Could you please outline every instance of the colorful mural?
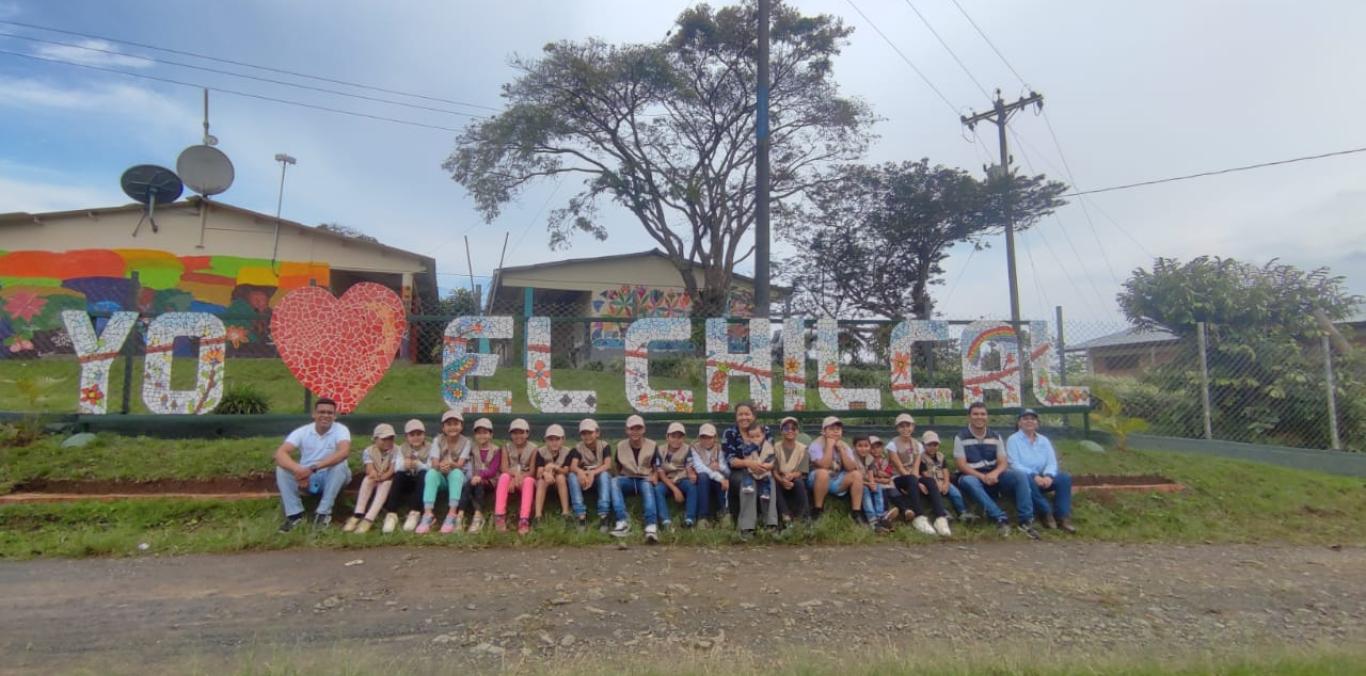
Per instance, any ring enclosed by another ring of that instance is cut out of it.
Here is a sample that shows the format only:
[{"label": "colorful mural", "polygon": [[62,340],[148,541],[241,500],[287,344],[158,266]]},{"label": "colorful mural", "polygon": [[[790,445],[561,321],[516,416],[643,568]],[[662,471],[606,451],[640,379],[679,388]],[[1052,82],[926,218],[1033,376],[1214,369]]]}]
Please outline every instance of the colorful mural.
[{"label": "colorful mural", "polygon": [[917,388],[914,384],[912,374],[912,364],[914,360],[914,345],[918,342],[946,342],[949,338],[947,322],[934,320],[912,320],[899,323],[893,328],[890,338],[890,364],[891,368],[890,389],[894,400],[903,407],[914,408],[948,408],[952,406],[953,392],[948,388]]},{"label": "colorful mural", "polygon": [[595,414],[597,399],[596,392],[591,390],[559,390],[553,387],[551,369],[552,357],[550,349],[551,335],[551,321],[549,317],[531,317],[526,320],[526,372],[528,399],[532,406],[543,412]]},{"label": "colorful mural", "polygon": [[799,411],[806,410],[806,368],[807,346],[805,319],[801,317],[789,317],[783,321],[782,335],[783,347],[784,409],[791,411]]},{"label": "colorful mural", "polygon": [[[692,300],[683,289],[665,289],[634,285],[622,285],[598,291],[591,302],[592,316],[626,319],[643,318],[685,318],[691,316]],[[597,350],[623,350],[625,345],[624,335],[627,322],[593,322],[590,327],[591,346]],[[745,289],[733,289],[727,294],[728,317],[745,318],[753,316],[754,304],[752,291]],[[727,328],[732,352],[740,352],[746,349],[745,342],[748,336],[748,328],[742,324],[734,324]],[[689,351],[692,347],[689,340],[659,341],[651,346],[653,350],[661,352]]]},{"label": "colorful mural", "polygon": [[747,331],[754,339],[750,342],[748,352],[733,352],[729,321],[722,318],[708,318],[706,322],[706,350],[707,400],[708,410],[717,412],[730,410],[730,381],[732,377],[748,377],[750,398],[758,410],[771,410],[772,394],[771,390],[772,366],[771,336],[765,328],[766,320],[753,319],[748,322]]},{"label": "colorful mural", "polygon": [[511,339],[513,335],[513,317],[461,316],[450,322],[444,331],[442,396],[449,407],[464,412],[491,413],[510,413],[512,409],[512,392],[507,390],[487,391],[474,391],[467,385],[467,376],[493,376],[500,358],[495,354],[469,352],[469,342],[480,339]]},{"label": "colorful mural", "polygon": [[[28,358],[73,351],[72,339],[65,330],[62,313],[68,310],[114,312],[126,310],[149,314],[172,312],[206,312],[224,317],[228,353],[246,356],[266,356],[275,354],[268,340],[268,311],[291,290],[313,284],[328,286],[331,271],[326,263],[292,262],[230,256],[177,256],[169,252],[146,249],[80,249],[61,252],[35,251],[0,251],[0,358]],[[181,349],[190,354],[187,343]]]},{"label": "colorful mural", "polygon": [[406,314],[400,297],[388,287],[371,282],[361,282],[351,287],[338,299],[323,287],[301,287],[287,294],[272,312],[270,330],[281,359],[300,383],[317,395],[335,399],[339,414],[352,411],[385,374],[392,363],[407,328]]}]

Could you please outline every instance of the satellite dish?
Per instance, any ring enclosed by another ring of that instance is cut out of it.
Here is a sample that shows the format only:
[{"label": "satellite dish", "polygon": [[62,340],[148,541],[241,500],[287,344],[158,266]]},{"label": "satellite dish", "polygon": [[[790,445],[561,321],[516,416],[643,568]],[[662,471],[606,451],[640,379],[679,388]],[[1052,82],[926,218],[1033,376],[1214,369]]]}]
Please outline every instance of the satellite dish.
[{"label": "satellite dish", "polygon": [[234,167],[228,157],[221,151],[209,145],[197,145],[186,148],[177,159],[176,172],[190,189],[206,197],[224,192],[232,185],[235,175]]},{"label": "satellite dish", "polygon": [[171,170],[154,165],[136,165],[125,171],[121,178],[121,185],[125,193],[134,200],[148,207],[132,233],[135,238],[144,219],[150,221],[154,232],[160,231],[154,219],[156,203],[172,203],[181,196],[184,187],[179,177]]}]

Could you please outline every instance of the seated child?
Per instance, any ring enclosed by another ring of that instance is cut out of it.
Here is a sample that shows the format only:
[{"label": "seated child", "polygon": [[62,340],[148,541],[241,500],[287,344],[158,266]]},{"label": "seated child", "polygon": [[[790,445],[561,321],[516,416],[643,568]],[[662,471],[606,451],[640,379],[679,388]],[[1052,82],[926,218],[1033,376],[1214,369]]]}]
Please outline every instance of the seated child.
[{"label": "seated child", "polygon": [[366,533],[370,529],[387,500],[393,481],[397,453],[395,446],[396,433],[393,427],[385,422],[376,426],[373,435],[373,443],[363,451],[362,457],[365,473],[357,500],[354,515],[348,519],[343,529],[346,532]]}]

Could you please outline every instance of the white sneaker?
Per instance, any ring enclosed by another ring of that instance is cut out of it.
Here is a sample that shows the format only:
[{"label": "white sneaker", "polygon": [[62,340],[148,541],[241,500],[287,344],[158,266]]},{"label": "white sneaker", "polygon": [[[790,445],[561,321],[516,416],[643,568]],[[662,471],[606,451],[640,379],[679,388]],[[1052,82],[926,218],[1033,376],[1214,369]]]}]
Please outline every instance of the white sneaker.
[{"label": "white sneaker", "polygon": [[934,530],[939,536],[948,537],[952,535],[947,519],[944,517],[937,517],[933,523]]},{"label": "white sneaker", "polygon": [[928,520],[925,516],[918,516],[911,522],[914,529],[921,533],[929,535],[935,535],[936,532]]},{"label": "white sneaker", "polygon": [[621,520],[616,522],[615,526],[609,534],[615,537],[625,537],[630,531],[629,522],[625,520]]},{"label": "white sneaker", "polygon": [[391,512],[386,514],[382,527],[382,533],[388,534],[393,532],[398,525],[398,517],[397,513]]},{"label": "white sneaker", "polygon": [[415,510],[408,512],[402,528],[403,532],[413,532],[418,525],[420,514]]},{"label": "white sneaker", "polygon": [[645,541],[649,544],[657,544],[659,540],[657,532],[657,527],[652,524],[645,527]]}]

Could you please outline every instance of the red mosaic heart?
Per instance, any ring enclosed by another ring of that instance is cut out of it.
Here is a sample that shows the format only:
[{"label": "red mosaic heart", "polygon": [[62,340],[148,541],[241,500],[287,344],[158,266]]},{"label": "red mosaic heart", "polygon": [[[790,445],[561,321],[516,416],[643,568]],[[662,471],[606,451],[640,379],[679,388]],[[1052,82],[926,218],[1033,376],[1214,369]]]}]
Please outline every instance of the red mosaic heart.
[{"label": "red mosaic heart", "polygon": [[352,411],[385,374],[395,357],[406,328],[406,319],[402,300],[391,290],[377,283],[363,282],[350,287],[338,300],[328,290],[318,287],[301,287],[287,294],[272,311],[271,328],[273,341],[282,360],[300,383],[318,396],[336,399],[340,414]]}]

